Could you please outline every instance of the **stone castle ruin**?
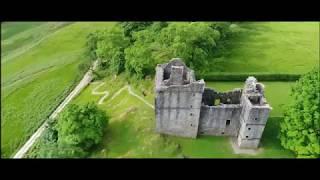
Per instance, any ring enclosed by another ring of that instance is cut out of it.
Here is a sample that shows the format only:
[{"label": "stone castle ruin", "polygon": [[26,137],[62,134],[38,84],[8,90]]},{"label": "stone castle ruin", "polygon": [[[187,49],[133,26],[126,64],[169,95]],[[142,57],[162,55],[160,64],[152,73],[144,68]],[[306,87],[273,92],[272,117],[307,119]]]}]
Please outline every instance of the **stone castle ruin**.
[{"label": "stone castle ruin", "polygon": [[262,135],[271,109],[264,96],[264,85],[260,83],[253,77],[248,77],[246,81],[243,89],[237,89],[227,92],[221,92],[205,87],[205,80],[196,80],[193,70],[189,69],[180,59],[172,59],[169,63],[156,65],[156,76],[155,80],[156,86],[155,110],[156,118],[156,130],[158,133],[186,137],[195,138],[199,135],[230,136],[235,137],[235,143],[241,148],[245,148],[254,149],[258,148],[260,140]]}]

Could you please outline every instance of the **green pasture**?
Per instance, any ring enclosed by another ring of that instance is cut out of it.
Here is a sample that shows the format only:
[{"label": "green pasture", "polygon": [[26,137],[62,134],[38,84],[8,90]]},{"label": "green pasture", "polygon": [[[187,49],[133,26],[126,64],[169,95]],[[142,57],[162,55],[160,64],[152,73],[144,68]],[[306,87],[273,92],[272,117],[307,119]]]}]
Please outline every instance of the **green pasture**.
[{"label": "green pasture", "polygon": [[[127,84],[125,77],[121,75],[117,77],[111,77],[101,80],[106,83],[98,88],[98,92],[109,91],[109,95],[99,107],[105,110],[111,118],[109,125],[106,129],[106,131],[103,143],[92,153],[92,158],[139,158],[143,157],[162,158],[168,157],[179,158],[291,158],[295,156],[289,151],[283,149],[278,138],[279,126],[280,118],[273,117],[269,119],[265,132],[262,139],[262,147],[261,152],[256,155],[235,154],[231,146],[231,141],[229,137],[219,137],[201,136],[197,139],[193,139],[170,136],[162,135],[157,134],[154,130],[155,124],[155,119],[154,110],[135,97],[129,94],[127,90],[122,91],[119,95],[112,99],[115,93]],[[134,91],[153,105],[154,95],[152,91],[153,87],[148,86],[154,81],[150,80],[146,80],[132,85]],[[92,92],[100,83],[94,83],[87,87],[72,103],[81,104],[92,101],[97,103],[103,95],[93,95]],[[230,90],[236,87],[242,87],[242,83],[235,82],[231,83],[215,82],[209,82],[207,85],[221,91]],[[270,83],[266,82],[269,89],[274,89],[273,92],[277,92],[276,88],[283,87],[290,88],[290,83],[283,86],[281,82],[274,82]],[[286,101],[287,95],[278,100],[280,104]],[[145,98],[142,92],[148,92]],[[273,97],[272,93],[268,95],[269,99]],[[279,96],[272,98],[276,100]],[[276,111],[281,112],[281,110]]]},{"label": "green pasture", "polygon": [[280,73],[298,73],[302,74],[308,72],[314,67],[319,67],[319,22],[242,22],[240,24],[241,32],[226,43],[226,47],[220,58],[211,58],[207,71],[210,72],[257,72]]},{"label": "green pasture", "polygon": [[[46,35],[46,38],[40,42],[36,41],[36,45],[21,54],[7,61],[2,62],[1,67],[1,157],[10,157],[32,134],[46,119],[50,114],[67,95],[83,76],[83,73],[79,73],[78,65],[88,60],[84,54],[85,49],[86,35],[91,32],[97,29],[110,27],[114,23],[95,23],[75,23],[62,27],[58,30]],[[17,36],[21,36],[24,32],[44,26],[44,24],[15,34],[4,40],[9,40]],[[6,57],[11,56],[11,53],[17,53],[13,49]],[[21,47],[17,45],[17,50]],[[54,25],[51,22],[50,26]]]}]

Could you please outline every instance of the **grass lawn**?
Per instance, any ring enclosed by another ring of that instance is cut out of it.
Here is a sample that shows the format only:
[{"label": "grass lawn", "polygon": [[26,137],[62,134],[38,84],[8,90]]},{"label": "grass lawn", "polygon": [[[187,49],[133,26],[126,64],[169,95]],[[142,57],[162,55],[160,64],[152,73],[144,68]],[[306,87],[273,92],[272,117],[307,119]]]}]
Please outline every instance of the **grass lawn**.
[{"label": "grass lawn", "polygon": [[296,156],[290,151],[286,150],[282,147],[278,138],[279,127],[279,123],[280,119],[278,118],[270,118],[267,123],[261,142],[261,152],[255,155],[235,154],[232,149],[230,139],[229,137],[221,137],[205,136],[201,136],[196,139],[191,139],[176,137],[170,137],[169,139],[179,144],[181,150],[181,154],[185,157],[190,158],[293,158]]},{"label": "grass lawn", "polygon": [[[128,157],[133,158],[149,157],[158,158],[169,157],[180,158],[184,157],[189,158],[276,158],[291,158],[295,156],[289,151],[285,150],[281,147],[280,142],[277,138],[279,130],[279,118],[273,118],[269,119],[262,141],[262,153],[255,155],[244,155],[234,154],[231,146],[229,137],[221,137],[201,136],[197,139],[192,139],[162,135],[160,135],[154,132],[155,122],[154,110],[135,97],[129,94],[127,90],[122,91],[118,96],[111,100],[113,95],[127,83],[122,75],[114,79],[110,77],[102,81],[106,83],[97,90],[102,91],[108,90],[110,94],[99,107],[105,110],[111,118],[109,125],[106,129],[106,131],[103,143],[94,151],[91,157],[118,158]],[[103,95],[92,95],[92,90],[100,84],[90,84],[72,103],[81,104],[92,101],[97,103]],[[140,83],[134,88],[136,93],[143,96],[141,92],[145,91],[149,92],[145,99],[153,105],[154,95],[150,90],[153,89],[153,85],[149,86],[154,80],[147,80]],[[227,85],[219,84],[217,90],[227,90],[234,87],[242,87],[242,83],[228,83]],[[276,85],[269,87],[278,87]]]},{"label": "grass lawn", "polygon": [[245,22],[240,24],[242,28],[243,32],[241,33],[226,45],[226,51],[222,57],[211,60],[210,69],[207,71],[228,72],[259,72],[282,73],[305,73],[309,71],[314,67],[319,65],[319,22],[251,22],[249,23]]},{"label": "grass lawn", "polygon": [[[32,48],[22,54],[2,63],[1,66],[1,142],[1,157],[10,157],[46,119],[54,109],[64,98],[77,82],[81,79],[82,75],[78,71],[78,65],[87,60],[84,55],[84,48],[86,40],[86,35],[96,29],[110,27],[114,23],[75,23],[64,27],[55,32]],[[16,37],[14,35],[6,40],[9,40]],[[16,36],[23,34],[25,32],[19,32]],[[44,25],[40,25],[29,30],[39,27]],[[11,53],[16,53],[14,49]]]}]

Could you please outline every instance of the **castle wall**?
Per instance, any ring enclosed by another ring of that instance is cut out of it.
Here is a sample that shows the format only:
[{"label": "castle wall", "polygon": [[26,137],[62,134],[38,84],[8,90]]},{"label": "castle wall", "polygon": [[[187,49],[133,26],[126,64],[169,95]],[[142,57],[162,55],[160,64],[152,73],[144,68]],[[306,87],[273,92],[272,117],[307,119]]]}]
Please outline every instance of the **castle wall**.
[{"label": "castle wall", "polygon": [[156,124],[156,131],[160,133],[173,135],[187,137],[195,138],[198,133],[198,128],[202,96],[204,89],[205,84],[203,80],[195,81],[194,72],[188,68],[179,60],[173,60],[167,64],[158,65],[156,69],[156,97],[155,102],[157,123]]},{"label": "castle wall", "polygon": [[268,104],[260,105],[256,105],[251,102],[246,94],[241,98],[241,103],[243,106],[240,116],[240,127],[239,134],[237,140],[238,146],[241,148],[258,148],[264,129],[266,125],[271,108]]},{"label": "castle wall", "polygon": [[170,86],[163,88],[158,89],[155,103],[156,107],[156,116],[157,122],[156,127],[156,131],[161,133],[180,136],[186,137],[190,137],[195,138],[198,133],[198,128],[202,95],[204,87],[204,81],[199,83],[192,83],[188,85],[178,86]]},{"label": "castle wall", "polygon": [[221,136],[231,136],[236,137],[237,144],[241,148],[257,148],[258,146],[268,118],[269,112],[271,109],[264,96],[264,85],[260,83],[253,77],[249,77],[246,81],[244,89],[236,89],[226,92],[218,92],[209,88],[205,88],[204,80],[196,81],[193,70],[189,69],[180,59],[172,59],[169,63],[157,65],[155,81],[156,85],[155,92],[156,96],[155,101],[156,129],[157,133],[186,137],[196,138],[198,134]]},{"label": "castle wall", "polygon": [[201,106],[201,110],[199,124],[199,133],[203,135],[229,136],[237,136],[239,128],[240,123],[240,119],[239,119],[241,111],[241,105],[232,104],[230,105],[213,106],[203,105]]}]

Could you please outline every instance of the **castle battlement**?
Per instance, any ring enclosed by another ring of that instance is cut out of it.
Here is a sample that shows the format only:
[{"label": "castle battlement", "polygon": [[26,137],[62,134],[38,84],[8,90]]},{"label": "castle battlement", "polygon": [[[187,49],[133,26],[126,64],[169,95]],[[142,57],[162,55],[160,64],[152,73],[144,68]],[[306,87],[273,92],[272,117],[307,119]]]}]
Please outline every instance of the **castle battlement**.
[{"label": "castle battlement", "polygon": [[156,95],[155,102],[156,126],[156,131],[160,133],[185,137],[196,138],[198,134],[220,136],[231,136],[236,137],[238,146],[242,148],[257,148],[259,143],[271,109],[264,96],[264,85],[257,82],[256,78],[250,76],[246,81],[243,89],[238,88],[227,92],[218,92],[213,89],[205,87],[205,83],[202,79],[197,81],[195,77],[194,72],[185,65],[182,60],[175,58],[168,63],[156,65],[155,88]]}]

